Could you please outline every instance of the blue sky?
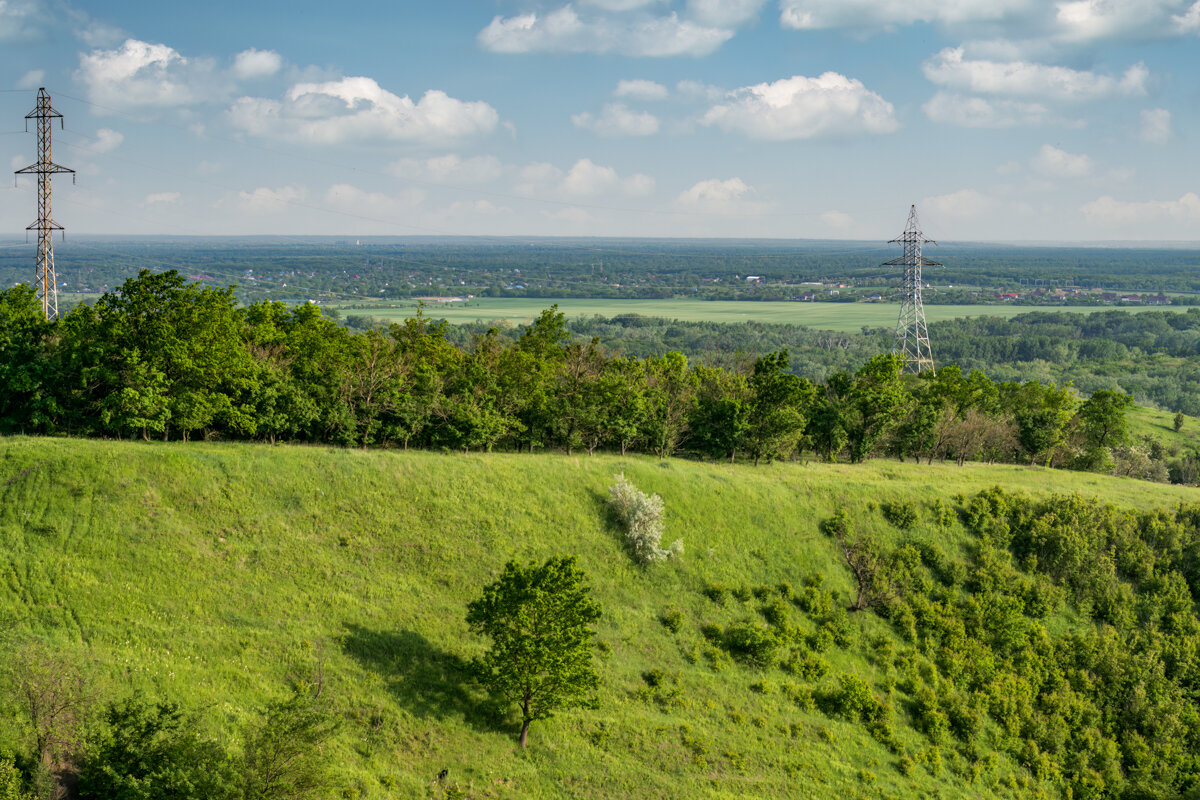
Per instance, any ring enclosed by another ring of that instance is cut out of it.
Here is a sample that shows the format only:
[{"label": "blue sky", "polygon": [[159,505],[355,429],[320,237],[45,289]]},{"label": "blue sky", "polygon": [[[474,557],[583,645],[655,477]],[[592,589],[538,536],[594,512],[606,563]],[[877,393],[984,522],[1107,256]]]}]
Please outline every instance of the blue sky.
[{"label": "blue sky", "polygon": [[[21,130],[38,86],[47,86],[67,126],[55,137],[55,159],[78,170],[78,186],[57,180],[55,217],[72,232],[129,234],[536,235],[679,236],[887,239],[901,232],[909,203],[917,203],[928,235],[943,240],[1198,240],[1200,218],[1194,132],[1200,105],[1200,0],[574,0],[499,0],[467,2],[206,2],[0,0],[0,136],[0,147],[14,170],[35,160],[35,141]],[[4,229],[18,236],[34,215],[33,186],[24,177],[0,195]]]}]

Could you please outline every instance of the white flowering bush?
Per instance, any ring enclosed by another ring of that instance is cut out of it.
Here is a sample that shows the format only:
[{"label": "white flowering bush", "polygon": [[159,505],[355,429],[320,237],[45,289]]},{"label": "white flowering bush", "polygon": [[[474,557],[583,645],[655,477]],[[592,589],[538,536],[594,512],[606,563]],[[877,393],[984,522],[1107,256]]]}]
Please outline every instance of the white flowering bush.
[{"label": "white flowering bush", "polygon": [[620,473],[615,477],[616,483],[610,487],[609,505],[625,529],[626,537],[636,558],[640,563],[647,564],[663,561],[672,556],[679,556],[683,551],[683,543],[678,539],[665,549],[660,546],[664,528],[665,507],[661,497],[656,494],[648,495],[638,489]]}]

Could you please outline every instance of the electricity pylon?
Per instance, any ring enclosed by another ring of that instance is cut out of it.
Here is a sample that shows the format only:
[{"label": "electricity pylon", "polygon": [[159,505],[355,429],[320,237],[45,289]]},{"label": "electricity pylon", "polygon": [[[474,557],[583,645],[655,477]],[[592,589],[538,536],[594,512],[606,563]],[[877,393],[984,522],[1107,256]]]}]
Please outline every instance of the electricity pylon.
[{"label": "electricity pylon", "polygon": [[916,208],[912,205],[904,233],[888,243],[899,243],[903,249],[903,255],[899,258],[884,263],[883,266],[904,266],[903,301],[896,328],[893,352],[903,359],[905,372],[916,373],[935,370],[922,300],[922,266],[943,266],[922,256],[922,245],[928,242],[936,245],[936,241],[926,238],[920,230]]},{"label": "electricity pylon", "polygon": [[51,212],[52,174],[71,173],[74,182],[75,171],[56,164],[51,159],[51,141],[52,119],[59,119],[62,127],[62,115],[51,107],[49,94],[42,88],[38,91],[37,107],[25,117],[27,131],[29,119],[37,120],[38,152],[38,162],[15,172],[15,174],[38,174],[38,220],[25,230],[38,230],[38,252],[36,276],[38,294],[46,320],[54,319],[58,316],[57,288],[53,248],[53,231],[65,229],[53,221]]}]

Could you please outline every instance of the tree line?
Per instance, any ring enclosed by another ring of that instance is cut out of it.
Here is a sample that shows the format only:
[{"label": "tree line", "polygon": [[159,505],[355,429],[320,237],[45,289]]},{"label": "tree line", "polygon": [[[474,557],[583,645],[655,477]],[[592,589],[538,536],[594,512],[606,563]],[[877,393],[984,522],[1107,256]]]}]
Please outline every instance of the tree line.
[{"label": "tree line", "polygon": [[451,341],[446,324],[419,314],[386,330],[350,331],[324,316],[317,305],[264,301],[240,307],[232,288],[218,289],[187,282],[178,272],[142,273],[91,305],[81,305],[57,321],[42,320],[32,288],[22,284],[0,292],[0,432],[174,440],[213,438],[469,450],[560,448],[569,452],[602,449],[770,462],[809,453],[824,459],[848,458],[853,463],[881,453],[903,459],[1016,461],[1093,469],[1108,468],[1129,437],[1124,414],[1131,400],[1118,392],[1100,391],[1081,403],[1069,389],[1036,381],[995,383],[978,371],[965,374],[953,365],[920,377],[904,375],[897,356],[877,354],[853,372],[835,372],[820,384],[790,373],[787,350],[721,364],[692,363],[679,351],[639,358],[610,356],[597,341],[577,341],[556,308],[546,310],[514,340],[488,329],[460,347]]}]

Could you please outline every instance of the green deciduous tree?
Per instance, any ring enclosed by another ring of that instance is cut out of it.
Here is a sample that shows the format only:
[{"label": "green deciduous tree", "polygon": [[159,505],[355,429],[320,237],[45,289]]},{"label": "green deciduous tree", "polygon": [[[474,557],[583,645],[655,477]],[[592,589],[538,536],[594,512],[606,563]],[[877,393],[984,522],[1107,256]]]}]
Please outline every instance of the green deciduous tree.
[{"label": "green deciduous tree", "polygon": [[286,701],[270,706],[260,722],[248,728],[244,751],[244,800],[303,800],[307,798],[327,796],[332,783],[330,755],[323,747],[337,729],[337,721],[310,692],[300,691]]},{"label": "green deciduous tree", "polygon": [[593,625],[601,615],[600,605],[592,598],[583,573],[572,558],[551,558],[544,563],[524,566],[510,561],[497,581],[484,588],[482,597],[469,604],[466,620],[473,632],[491,639],[489,650],[473,663],[479,680],[499,701],[518,707],[521,718],[520,746],[525,747],[531,721],[548,718],[558,710],[578,706],[595,706],[599,677],[593,665]]},{"label": "green deciduous tree", "polygon": [[176,705],[167,702],[151,703],[135,697],[108,706],[103,713],[105,728],[98,742],[80,767],[79,796],[82,800],[234,800],[242,794],[237,766],[220,744],[202,737],[193,722],[187,720]]}]

